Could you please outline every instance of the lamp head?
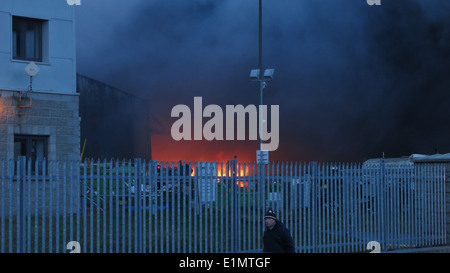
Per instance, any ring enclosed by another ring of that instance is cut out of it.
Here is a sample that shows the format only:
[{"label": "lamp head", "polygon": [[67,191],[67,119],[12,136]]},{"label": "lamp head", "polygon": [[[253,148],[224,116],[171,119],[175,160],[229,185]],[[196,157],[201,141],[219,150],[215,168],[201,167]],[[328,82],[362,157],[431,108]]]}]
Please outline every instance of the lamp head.
[{"label": "lamp head", "polygon": [[273,80],[274,74],[274,69],[266,69],[264,73],[264,79],[267,80]]},{"label": "lamp head", "polygon": [[253,80],[257,80],[259,79],[260,71],[259,69],[252,69],[250,73],[250,79]]}]

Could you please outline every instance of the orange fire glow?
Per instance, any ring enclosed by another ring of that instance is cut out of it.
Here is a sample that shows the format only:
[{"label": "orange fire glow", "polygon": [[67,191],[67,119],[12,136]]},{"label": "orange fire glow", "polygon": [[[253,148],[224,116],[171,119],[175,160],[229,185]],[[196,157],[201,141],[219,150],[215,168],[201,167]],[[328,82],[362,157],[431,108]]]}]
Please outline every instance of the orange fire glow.
[{"label": "orange fire glow", "polygon": [[[158,161],[178,162],[180,160],[184,161],[188,164],[192,162],[192,166],[195,166],[195,162],[214,162],[218,163],[217,168],[217,177],[229,177],[233,176],[231,169],[227,169],[227,162],[233,160],[236,156],[239,163],[237,167],[239,168],[237,177],[247,176],[249,173],[249,165],[241,163],[243,162],[253,162],[256,158],[256,151],[258,144],[253,141],[180,141],[173,140],[170,135],[152,135],[152,158]],[[245,187],[247,183],[241,182],[237,182],[240,187]],[[195,176],[195,167],[190,176]]]},{"label": "orange fire glow", "polygon": [[[228,173],[226,176],[227,170],[225,163],[222,167],[222,169],[220,169],[220,165],[222,164],[219,164],[217,172],[217,177],[230,177],[232,176],[232,172],[229,168]],[[245,170],[243,166],[242,165],[239,171],[238,170],[239,175],[237,176],[238,178],[241,177],[248,176],[249,172],[249,167],[247,166],[245,166]],[[247,186],[247,182],[244,183],[242,180],[241,182],[237,182],[238,185],[242,188]],[[191,174],[191,176],[195,176],[195,168],[194,168]],[[220,179],[218,179],[218,183],[220,183]]]},{"label": "orange fire glow", "polygon": [[160,135],[154,134],[151,139],[152,147],[152,159],[159,161],[172,161],[177,162],[180,160],[188,162],[225,162],[233,160],[236,155],[239,162],[246,162],[255,161],[256,157],[256,149],[258,148],[258,144],[253,141],[200,141],[174,141],[170,135]]},{"label": "orange fire glow", "polygon": [[[226,175],[227,170],[225,164],[221,170],[219,165],[218,173],[217,175],[222,177],[227,176],[227,177],[232,176],[232,172],[229,168],[228,173],[228,175]],[[241,169],[238,172],[239,175],[237,176],[247,176],[248,174],[248,167],[247,165],[244,171],[244,169],[241,165]]]}]

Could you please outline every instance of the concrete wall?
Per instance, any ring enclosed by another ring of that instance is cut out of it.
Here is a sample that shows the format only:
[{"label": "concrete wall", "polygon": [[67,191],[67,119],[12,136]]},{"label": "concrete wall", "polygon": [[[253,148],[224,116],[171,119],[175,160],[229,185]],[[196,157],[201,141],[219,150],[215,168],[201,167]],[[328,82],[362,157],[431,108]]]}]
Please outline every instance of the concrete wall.
[{"label": "concrete wall", "polygon": [[29,102],[28,98],[20,100],[16,92],[6,91],[1,91],[0,104],[0,158],[14,159],[14,134],[48,136],[48,159],[53,160],[59,159],[78,160],[80,155],[80,130],[79,109],[78,105],[79,101],[79,95],[46,94],[40,93],[32,94],[32,107],[24,108],[17,107],[22,103]]}]

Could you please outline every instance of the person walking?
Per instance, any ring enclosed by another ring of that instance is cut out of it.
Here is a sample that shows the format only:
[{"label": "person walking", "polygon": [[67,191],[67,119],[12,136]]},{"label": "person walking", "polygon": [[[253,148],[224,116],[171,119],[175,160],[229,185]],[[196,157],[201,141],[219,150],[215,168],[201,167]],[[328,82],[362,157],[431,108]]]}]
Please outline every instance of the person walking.
[{"label": "person walking", "polygon": [[264,232],[263,239],[263,252],[272,253],[295,253],[295,248],[294,243],[289,231],[286,227],[281,221],[277,219],[276,214],[270,207],[265,214],[264,219],[266,228]]}]

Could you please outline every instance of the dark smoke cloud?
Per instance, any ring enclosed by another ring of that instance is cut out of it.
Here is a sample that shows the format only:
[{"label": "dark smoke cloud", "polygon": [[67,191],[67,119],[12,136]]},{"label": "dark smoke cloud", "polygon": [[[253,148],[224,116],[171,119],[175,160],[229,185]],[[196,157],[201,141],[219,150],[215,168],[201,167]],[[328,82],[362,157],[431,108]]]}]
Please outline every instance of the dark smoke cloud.
[{"label": "dark smoke cloud", "polygon": [[[271,159],[336,161],[341,160],[361,161],[365,157],[376,157],[385,152],[387,156],[401,156],[416,153],[450,152],[450,110],[450,3],[445,0],[407,0],[383,1],[380,7],[368,6],[364,0],[264,0],[263,66],[276,68],[275,78],[264,93],[264,104],[280,104],[280,148],[271,154]],[[126,4],[112,1],[106,6],[102,6],[102,1],[81,7],[77,12],[78,72],[151,99],[150,106],[154,116],[166,125],[165,132],[170,135],[170,109],[177,104],[193,105],[193,96],[203,96],[204,104],[259,104],[258,86],[248,79],[249,70],[258,66],[258,1],[226,0],[152,0],[136,0]]]},{"label": "dark smoke cloud", "polygon": [[395,1],[377,13],[372,14],[368,19],[368,23],[377,25],[372,35],[368,37],[371,50],[376,53],[381,62],[379,69],[387,82],[385,90],[386,101],[393,106],[382,109],[389,114],[388,118],[391,122],[390,130],[386,130],[376,147],[394,155],[407,155],[413,152],[418,153],[433,153],[436,149],[441,152],[449,152],[449,144],[444,139],[450,135],[450,129],[444,124],[449,124],[450,120],[449,102],[450,72],[448,64],[450,60],[450,5],[445,1]]}]

